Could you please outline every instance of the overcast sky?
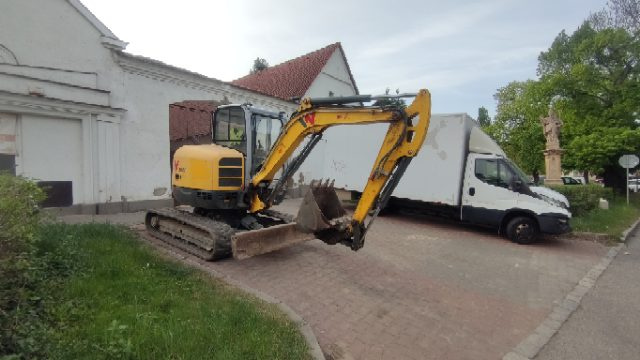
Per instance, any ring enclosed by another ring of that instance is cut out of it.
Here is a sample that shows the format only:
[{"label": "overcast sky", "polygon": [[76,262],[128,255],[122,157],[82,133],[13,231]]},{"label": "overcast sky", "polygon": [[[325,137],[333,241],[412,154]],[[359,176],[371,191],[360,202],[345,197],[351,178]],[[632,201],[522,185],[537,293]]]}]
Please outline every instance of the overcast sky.
[{"label": "overcast sky", "polygon": [[494,115],[496,90],[511,81],[535,78],[538,54],[549,47],[556,35],[563,29],[570,33],[576,29],[589,14],[604,7],[606,0],[496,0],[474,1],[391,0],[359,2],[342,0],[304,1],[282,0],[260,1],[237,0],[229,1],[195,0],[80,0],[122,40],[128,42],[127,52],[149,57],[221,80],[228,81],[246,75],[256,57],[262,57],[274,65],[339,41],[344,49],[360,93],[382,94],[386,87],[408,92],[427,87],[432,92],[434,112],[466,112],[476,118],[478,106],[486,106]]}]

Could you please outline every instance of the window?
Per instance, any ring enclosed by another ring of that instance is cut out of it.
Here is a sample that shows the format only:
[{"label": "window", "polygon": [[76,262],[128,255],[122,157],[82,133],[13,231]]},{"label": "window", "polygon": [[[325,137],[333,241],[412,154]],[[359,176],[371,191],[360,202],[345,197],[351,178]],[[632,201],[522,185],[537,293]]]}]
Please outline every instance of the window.
[{"label": "window", "polygon": [[4,154],[0,154],[0,173],[3,172],[7,172],[13,175],[16,175],[15,170],[15,155]]},{"label": "window", "polygon": [[228,132],[229,124],[229,111],[230,110],[226,109],[216,111],[215,124],[215,141],[229,141],[229,130]]},{"label": "window", "polygon": [[512,187],[514,182],[519,179],[507,165],[501,161],[496,159],[477,159],[475,165],[475,176],[480,180],[489,184],[506,188]]},{"label": "window", "polygon": [[246,152],[245,118],[243,109],[239,107],[232,107],[218,110],[214,121],[215,123],[215,129],[214,142],[216,143],[234,148],[244,153]]},{"label": "window", "polygon": [[44,191],[46,195],[46,199],[40,204],[43,207],[65,207],[73,205],[73,188],[72,181],[41,181],[37,183]]},{"label": "window", "polygon": [[268,153],[276,141],[281,131],[282,125],[280,120],[257,115],[254,117],[255,125],[255,140],[254,144],[255,148],[253,161],[254,173],[258,168],[264,161]]},{"label": "window", "polygon": [[563,184],[566,185],[578,185],[582,184],[580,181],[571,177],[562,177]]}]

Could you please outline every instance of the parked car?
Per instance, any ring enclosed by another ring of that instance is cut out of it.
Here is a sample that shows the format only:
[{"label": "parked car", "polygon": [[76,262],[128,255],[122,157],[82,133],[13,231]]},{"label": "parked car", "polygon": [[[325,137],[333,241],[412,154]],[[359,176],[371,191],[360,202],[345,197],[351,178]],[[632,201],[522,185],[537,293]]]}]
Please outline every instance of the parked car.
[{"label": "parked car", "polygon": [[562,179],[564,185],[581,185],[583,184],[581,180],[573,177],[567,176],[563,176]]},{"label": "parked car", "polygon": [[629,191],[634,192],[638,192],[640,189],[640,179],[629,179],[628,184]]},{"label": "parked car", "polygon": [[574,179],[582,184],[586,184],[585,183],[584,177],[580,176],[574,176],[573,179]]}]

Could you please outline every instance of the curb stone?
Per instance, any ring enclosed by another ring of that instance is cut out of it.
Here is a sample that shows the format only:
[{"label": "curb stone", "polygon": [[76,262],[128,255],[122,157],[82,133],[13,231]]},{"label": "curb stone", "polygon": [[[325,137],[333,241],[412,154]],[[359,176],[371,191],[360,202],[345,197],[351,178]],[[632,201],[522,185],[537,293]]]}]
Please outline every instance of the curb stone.
[{"label": "curb stone", "polygon": [[[250,294],[263,301],[275,305],[296,325],[303,336],[309,348],[309,353],[314,360],[326,360],[313,331],[306,321],[290,307],[285,303],[268,294],[248,286],[216,270],[205,266],[208,262],[203,260],[197,259],[185,254],[179,253],[168,247],[165,247],[163,243],[161,246],[153,246],[158,250],[162,251],[166,254],[179,259],[183,262],[207,273],[233,287],[237,288],[246,293]],[[139,237],[155,245],[159,245],[156,242],[139,233]]]},{"label": "curb stone", "polygon": [[505,355],[501,360],[529,360],[533,359],[560,329],[578,307],[582,299],[595,284],[600,275],[605,271],[624,246],[629,236],[637,229],[640,224],[640,218],[635,223],[625,230],[620,238],[621,243],[611,248],[598,264],[594,265],[563,300],[531,334],[521,342],[510,352]]}]

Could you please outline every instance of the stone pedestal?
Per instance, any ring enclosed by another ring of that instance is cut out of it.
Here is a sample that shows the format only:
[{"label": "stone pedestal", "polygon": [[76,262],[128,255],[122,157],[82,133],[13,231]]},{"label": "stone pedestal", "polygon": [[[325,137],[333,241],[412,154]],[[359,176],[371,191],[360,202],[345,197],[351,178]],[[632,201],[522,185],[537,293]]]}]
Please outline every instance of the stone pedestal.
[{"label": "stone pedestal", "polygon": [[564,150],[560,149],[548,149],[543,151],[545,158],[545,185],[559,185],[563,184],[561,177],[562,177],[561,164],[561,156]]}]

